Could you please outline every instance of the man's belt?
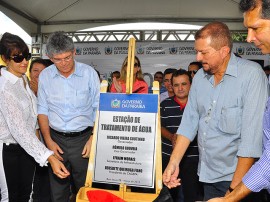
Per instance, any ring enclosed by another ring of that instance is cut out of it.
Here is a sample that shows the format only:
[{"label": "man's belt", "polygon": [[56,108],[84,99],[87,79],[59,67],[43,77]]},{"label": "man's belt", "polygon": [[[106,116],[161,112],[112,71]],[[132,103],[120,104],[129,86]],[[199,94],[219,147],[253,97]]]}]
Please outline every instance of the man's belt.
[{"label": "man's belt", "polygon": [[88,127],[82,131],[78,132],[62,132],[55,130],[52,128],[50,128],[51,130],[57,134],[67,137],[76,137],[84,134],[93,130],[93,127],[90,126]]}]

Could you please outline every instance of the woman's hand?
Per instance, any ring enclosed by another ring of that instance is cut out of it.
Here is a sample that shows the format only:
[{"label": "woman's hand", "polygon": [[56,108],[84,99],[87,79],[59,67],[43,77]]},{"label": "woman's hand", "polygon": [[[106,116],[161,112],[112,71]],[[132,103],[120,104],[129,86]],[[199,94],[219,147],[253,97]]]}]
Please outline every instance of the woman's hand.
[{"label": "woman's hand", "polygon": [[59,161],[54,155],[50,155],[52,156],[49,156],[48,160],[52,168],[54,174],[58,177],[62,179],[67,177],[71,174],[69,172],[61,161]]},{"label": "woman's hand", "polygon": [[117,80],[115,76],[113,79],[113,83],[115,88],[118,93],[122,93],[122,89],[121,85]]}]

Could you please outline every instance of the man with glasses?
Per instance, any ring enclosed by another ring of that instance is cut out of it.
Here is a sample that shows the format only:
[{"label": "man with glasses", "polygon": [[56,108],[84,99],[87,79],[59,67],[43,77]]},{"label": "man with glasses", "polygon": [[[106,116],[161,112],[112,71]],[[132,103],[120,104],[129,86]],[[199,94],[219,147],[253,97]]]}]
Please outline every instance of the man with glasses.
[{"label": "man with glasses", "polygon": [[163,73],[160,71],[159,71],[155,73],[154,76],[154,81],[158,81],[161,85],[163,81]]},{"label": "man with glasses", "polygon": [[194,77],[197,72],[202,66],[203,65],[199,62],[191,62],[188,67],[188,72],[191,74],[192,78]]},{"label": "man with glasses", "polygon": [[70,189],[70,182],[73,181],[77,193],[81,186],[84,186],[88,163],[88,159],[91,147],[92,137],[92,132],[94,124],[96,110],[99,102],[100,82],[97,73],[92,67],[74,60],[75,52],[73,40],[61,32],[56,32],[49,36],[46,46],[48,56],[54,64],[48,67],[42,71],[39,77],[38,96],[38,116],[40,128],[47,146],[50,149],[54,152],[55,157],[62,161],[71,173],[70,178],[62,180],[57,179],[57,173],[53,173],[51,168],[49,172],[52,196],[52,201],[69,201]]},{"label": "man with glasses", "polygon": [[[158,81],[159,82],[160,92],[159,92],[160,94],[166,91],[166,89],[163,84],[163,78],[164,76],[162,72],[161,71],[157,71],[154,75],[154,81]],[[152,86],[149,86],[148,91],[148,93],[153,93]]]}]

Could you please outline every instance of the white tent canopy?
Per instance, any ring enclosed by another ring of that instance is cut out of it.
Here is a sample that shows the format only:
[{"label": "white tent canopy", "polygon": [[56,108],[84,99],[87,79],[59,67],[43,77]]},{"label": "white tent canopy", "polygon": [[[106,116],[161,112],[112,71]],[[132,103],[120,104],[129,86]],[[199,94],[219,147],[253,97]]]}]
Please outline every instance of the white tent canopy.
[{"label": "white tent canopy", "polygon": [[83,29],[106,25],[133,22],[169,22],[185,24],[192,24],[201,25],[214,20],[222,21],[229,25],[231,30],[244,30],[242,23],[242,14],[238,8],[239,0],[155,0],[137,0],[135,1],[127,0],[43,0],[0,0],[0,10],[13,20],[29,34],[38,33],[48,33],[58,30],[62,30],[68,32],[72,32]]},{"label": "white tent canopy", "polygon": [[[158,29],[151,30],[142,37],[144,32],[129,32],[111,33],[104,37],[103,32],[96,31],[92,33],[81,33],[76,31],[100,26],[138,22],[162,22],[184,24],[203,25],[212,21],[221,21],[227,24],[231,30],[236,32],[241,31],[246,33],[246,29],[243,25],[243,16],[239,9],[239,0],[142,0],[69,0],[0,0],[0,10],[32,36],[32,53],[34,57],[46,56],[44,49],[47,33],[61,30],[67,32],[76,43],[76,59],[91,65],[95,67],[106,79],[109,72],[120,69],[123,59],[128,53],[118,50],[127,50],[127,41],[129,37],[136,36],[138,39],[137,52],[142,60],[143,68],[143,72],[151,74],[158,70],[163,70],[168,67],[179,67],[186,68],[189,62],[195,60],[194,50],[188,51],[193,48],[192,40],[187,43],[178,39],[167,40],[163,40],[170,36],[176,36],[181,38],[181,34],[175,33],[170,33],[172,28],[165,24],[163,29],[168,32],[157,33]],[[269,58],[262,57],[257,49],[253,49],[251,44],[242,45],[241,43],[234,47],[233,52],[238,52],[243,53],[243,57],[250,59],[261,59],[265,66],[269,64]],[[165,53],[162,57],[148,50],[158,48],[161,54]],[[109,37],[116,38],[120,36],[125,40],[120,39],[113,41],[100,39]],[[184,38],[195,33],[191,31],[190,33],[184,32]],[[97,39],[96,43],[91,39]]]}]

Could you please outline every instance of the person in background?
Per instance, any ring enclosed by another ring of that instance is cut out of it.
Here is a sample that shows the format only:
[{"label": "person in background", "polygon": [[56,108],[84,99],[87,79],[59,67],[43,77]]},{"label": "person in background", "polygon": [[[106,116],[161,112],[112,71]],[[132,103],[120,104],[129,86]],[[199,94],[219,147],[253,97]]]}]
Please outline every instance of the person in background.
[{"label": "person in background", "polygon": [[167,98],[170,97],[174,96],[174,94],[171,82],[171,77],[174,71],[175,73],[176,69],[174,68],[167,68],[164,72],[164,85],[167,90],[167,91],[164,92],[160,94],[160,103]]},{"label": "person in background", "polygon": [[[225,196],[225,197],[209,200],[209,202],[236,202],[240,201],[246,197],[253,192],[259,192],[266,188],[270,194],[270,127],[270,100],[268,99],[267,105],[264,113],[263,128],[263,153],[259,160],[255,163],[232,192]],[[270,0],[241,0],[239,6],[240,4],[240,9],[244,14],[244,24],[248,31],[247,42],[252,43],[259,48],[260,48],[263,54],[270,54]],[[264,201],[270,201],[269,194],[267,194],[265,198],[268,198]],[[259,91],[261,86],[256,86]],[[265,103],[259,103],[263,105]]]},{"label": "person in background", "polygon": [[[144,81],[142,72],[141,65],[139,58],[136,55],[134,61],[133,80],[133,92],[131,93],[144,93],[142,94],[148,93],[148,87],[146,82]],[[127,69],[127,65],[128,57],[126,57],[122,65],[121,70],[121,75],[119,79],[113,78],[113,82],[111,86],[110,92],[115,93],[126,93],[126,85]]]},{"label": "person in background", "polygon": [[188,73],[189,71],[192,77],[193,78],[199,69],[202,67],[202,63],[200,62],[191,62],[188,67]]},{"label": "person in background", "polygon": [[161,85],[163,82],[163,73],[161,71],[157,71],[154,75],[154,81],[158,81]]},{"label": "person in background", "polygon": [[[34,180],[33,187],[33,192],[32,199],[33,197],[33,202],[41,202],[39,201],[46,202],[51,202],[51,196],[49,180],[48,171],[48,167],[42,166],[44,167],[42,167],[37,164],[36,167]],[[37,97],[38,83],[39,75],[45,68],[53,63],[49,60],[38,58],[34,60],[33,59],[30,65],[29,72],[30,81],[29,82],[30,88]],[[40,135],[40,139],[43,140],[41,133]],[[39,129],[38,132],[40,133]]]},{"label": "person in background", "polygon": [[270,65],[266,65],[268,66],[264,66],[263,69],[268,79],[269,79],[270,71]]},{"label": "person in background", "polygon": [[[237,57],[231,52],[232,46],[232,40],[230,32],[226,24],[219,22],[213,22],[206,25],[195,33],[195,49],[197,53],[196,57],[197,61],[202,62],[204,68],[199,70],[193,80],[187,104],[179,127],[177,131],[179,135],[168,165],[163,175],[163,180],[165,185],[171,188],[181,184],[177,178],[179,171],[178,167],[189,145],[194,139],[198,133],[198,145],[200,157],[198,169],[199,179],[203,183],[204,189],[204,200],[208,200],[215,197],[221,197],[230,192],[239,184],[245,174],[261,154],[262,150],[262,122],[263,114],[268,96],[268,81],[261,67],[257,63]],[[249,201],[257,201],[252,199]]]},{"label": "person in background", "polygon": [[[159,82],[159,86],[160,90],[159,92],[160,94],[168,90],[164,87],[163,82],[164,76],[162,72],[161,71],[157,71],[154,75],[154,81],[158,81]],[[153,85],[149,86],[148,92],[152,94],[153,93],[152,86]]]},{"label": "person in background", "polygon": [[1,69],[0,84],[1,97],[0,98],[0,109],[1,113],[0,118],[0,154],[1,158],[0,163],[0,179],[1,201],[8,201],[12,202],[23,201],[29,201],[32,190],[32,185],[35,168],[35,161],[45,167],[48,161],[52,167],[53,173],[59,178],[63,179],[69,176],[69,172],[63,164],[54,155],[53,151],[47,149],[39,140],[36,133],[37,123],[36,97],[30,89],[25,75],[31,55],[27,46],[23,40],[15,34],[5,33],[0,40],[0,54],[7,67]]},{"label": "person in background", "polygon": [[[160,103],[161,123],[162,147],[162,169],[164,173],[164,171],[169,162],[170,156],[175,145],[177,137],[176,133],[182,118],[183,113],[188,100],[188,97],[192,81],[192,76],[185,70],[181,69],[175,71],[172,75],[171,80],[174,96],[167,98]],[[183,189],[184,201],[187,202],[192,202],[203,199],[202,196],[203,189],[198,177],[197,173],[199,157],[197,141],[197,138],[195,138],[189,147],[184,156],[183,160],[180,165],[180,173],[182,186],[171,189],[170,190],[171,195],[175,202],[180,201],[181,188]]]},{"label": "person in background", "polygon": [[97,73],[98,77],[100,81],[101,84],[102,80],[102,79],[99,71],[95,69],[95,70]]},{"label": "person in background", "polygon": [[120,77],[120,72],[119,71],[115,71],[111,73],[110,78],[108,78],[108,85],[107,92],[110,92],[111,87],[113,80],[118,80]]},{"label": "person in background", "polygon": [[29,78],[30,76],[29,84],[31,89],[37,97],[38,85],[38,81],[39,75],[43,69],[44,69],[52,64],[54,64],[49,60],[40,58],[36,58],[38,59],[32,60],[32,61],[29,68]]},{"label": "person in background", "polygon": [[119,79],[120,77],[120,72],[119,71],[116,71],[112,72],[111,77],[113,81],[113,78]]},{"label": "person in background", "polygon": [[62,32],[55,32],[48,37],[46,48],[48,56],[54,64],[42,71],[39,77],[38,94],[38,113],[39,125],[46,144],[48,148],[54,151],[55,157],[62,161],[71,172],[71,176],[67,179],[61,180],[55,177],[49,168],[49,173],[52,197],[53,202],[57,201],[61,201],[65,202],[69,200],[71,179],[74,184],[77,193],[79,189],[83,186],[85,182],[88,164],[88,158],[90,153],[92,141],[92,132],[94,124],[96,111],[99,103],[100,85],[100,81],[94,68],[88,65],[75,61],[75,48],[72,39]]}]

